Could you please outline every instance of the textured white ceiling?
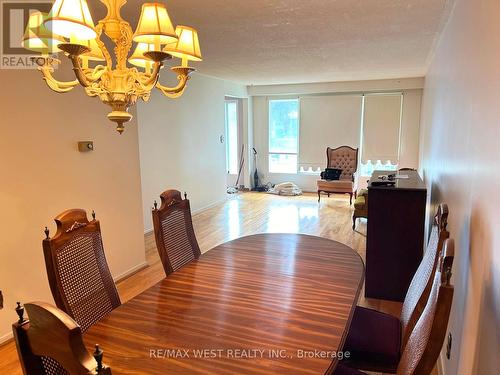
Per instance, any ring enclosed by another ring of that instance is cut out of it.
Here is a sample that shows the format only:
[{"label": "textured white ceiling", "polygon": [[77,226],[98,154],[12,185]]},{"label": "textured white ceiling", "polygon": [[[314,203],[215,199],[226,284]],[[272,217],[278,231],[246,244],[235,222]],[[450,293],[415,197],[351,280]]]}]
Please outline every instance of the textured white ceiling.
[{"label": "textured white ceiling", "polygon": [[[196,64],[200,73],[249,84],[298,83],[375,79],[420,76],[425,75],[429,56],[443,24],[448,16],[452,0],[167,0],[166,4],[174,24],[187,24],[199,29],[204,62]],[[122,12],[135,28],[142,0],[129,0]],[[91,7],[96,8],[103,5],[99,3]]]}]

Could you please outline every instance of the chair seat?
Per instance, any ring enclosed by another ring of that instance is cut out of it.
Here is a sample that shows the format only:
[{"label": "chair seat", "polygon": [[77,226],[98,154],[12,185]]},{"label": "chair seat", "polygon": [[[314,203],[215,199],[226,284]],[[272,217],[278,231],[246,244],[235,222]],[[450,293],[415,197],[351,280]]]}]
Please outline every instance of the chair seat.
[{"label": "chair seat", "polygon": [[356,210],[360,210],[361,211],[367,209],[366,204],[366,200],[364,196],[361,196],[357,195],[359,196],[355,199],[354,206]]},{"label": "chair seat", "polygon": [[398,318],[391,315],[379,312],[375,310],[357,306],[355,310],[344,348],[344,352],[350,352],[350,357],[343,362],[350,366],[364,370],[395,373],[400,358],[401,338],[401,324]]},{"label": "chair seat", "polygon": [[341,363],[338,363],[337,367],[335,369],[333,374],[336,375],[366,375],[365,373],[353,368],[347,366]]},{"label": "chair seat", "polygon": [[362,189],[358,192],[358,196],[364,196],[368,195],[368,190],[366,189]]},{"label": "chair seat", "polygon": [[352,180],[317,180],[317,186],[318,190],[335,192],[344,192],[349,193],[353,191],[353,184]]}]

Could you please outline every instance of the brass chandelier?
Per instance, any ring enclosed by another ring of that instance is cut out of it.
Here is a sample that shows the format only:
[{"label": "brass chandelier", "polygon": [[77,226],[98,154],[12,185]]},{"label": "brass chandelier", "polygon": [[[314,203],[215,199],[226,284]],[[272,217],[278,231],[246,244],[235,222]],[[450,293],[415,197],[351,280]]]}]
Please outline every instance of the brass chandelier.
[{"label": "brass chandelier", "polygon": [[[65,94],[79,84],[84,87],[86,94],[92,97],[97,96],[113,110],[106,117],[117,124],[116,130],[121,134],[124,130],[124,123],[131,121],[132,115],[127,111],[139,99],[147,101],[155,87],[168,97],[176,98],[181,96],[194,69],[188,66],[188,61],[202,61],[197,31],[191,27],[179,25],[174,29],[165,5],[160,3],[143,3],[139,21],[134,34],[130,24],[121,17],[120,10],[127,0],[100,0],[107,8],[107,16],[94,25],[86,0],[56,0],[49,14],[39,12],[31,13],[22,42],[23,47],[41,54],[34,59],[46,83],[54,91]],[[77,80],[63,82],[53,78],[54,68],[61,62],[53,55],[61,51],[70,59]],[[173,57],[181,58],[181,65],[170,68],[177,75],[178,83],[175,87],[166,87],[159,83],[159,74],[164,61]],[[115,63],[102,39],[104,33],[114,44]],[[134,53],[129,57],[133,41],[137,43]],[[95,66],[91,68],[91,62],[97,62]],[[128,61],[134,67],[127,66]]]}]

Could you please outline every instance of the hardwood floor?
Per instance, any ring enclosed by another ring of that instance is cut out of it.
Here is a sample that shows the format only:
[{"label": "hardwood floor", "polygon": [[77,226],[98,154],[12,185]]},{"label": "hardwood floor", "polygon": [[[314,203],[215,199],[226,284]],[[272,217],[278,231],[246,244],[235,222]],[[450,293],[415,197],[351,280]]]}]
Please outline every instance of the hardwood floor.
[{"label": "hardwood floor", "polygon": [[[197,238],[202,252],[207,251],[219,244],[246,235],[260,233],[304,233],[332,239],[343,243],[354,249],[365,259],[366,220],[359,219],[355,232],[351,228],[352,206],[350,206],[348,196],[333,195],[329,198],[324,197],[319,205],[315,193],[296,197],[284,197],[260,193],[245,193],[231,196],[225,202],[192,216]],[[165,275],[157,253],[153,234],[145,234],[146,255],[149,266],[126,279],[118,282],[118,289],[123,303],[160,281]],[[0,347],[0,374],[21,374],[14,343],[10,342]],[[401,304],[396,302],[365,299],[363,290],[358,304],[399,316]]]}]

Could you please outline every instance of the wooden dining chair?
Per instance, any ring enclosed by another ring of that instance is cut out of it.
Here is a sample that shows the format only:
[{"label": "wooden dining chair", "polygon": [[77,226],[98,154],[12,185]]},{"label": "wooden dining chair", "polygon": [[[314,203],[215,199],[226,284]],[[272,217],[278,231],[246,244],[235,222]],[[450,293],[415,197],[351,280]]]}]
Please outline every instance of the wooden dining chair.
[{"label": "wooden dining chair", "polygon": [[201,252],[194,232],[189,201],[185,192],[183,200],[180,192],[176,190],[167,190],[160,195],[161,201],[161,205],[158,209],[158,203],[155,201],[152,213],[155,238],[158,251],[166,274],[168,275],[179,269],[186,264],[200,257]]},{"label": "wooden dining chair", "polygon": [[[439,266],[434,275],[431,289],[429,297],[423,311],[411,333],[395,372],[398,375],[427,375],[431,374],[442,348],[446,334],[453,297],[454,289],[450,282],[452,265],[454,258],[454,243],[452,239],[447,239],[444,243],[442,255],[439,261]],[[363,375],[364,373],[348,366],[343,363],[339,363],[333,375]]]},{"label": "wooden dining chair", "polygon": [[[83,343],[81,328],[69,315],[49,304],[38,302],[34,302],[21,306],[19,302],[16,310],[19,318],[17,322],[12,325],[15,342],[24,375],[111,375],[111,369],[102,364],[103,352],[97,344],[93,355],[88,352]],[[24,308],[28,314],[29,320],[24,318]]]},{"label": "wooden dining chair", "polygon": [[45,230],[46,237],[43,241],[43,247],[47,272],[51,291],[57,307],[72,317],[81,327],[84,332],[95,323],[121,304],[117,290],[106,261],[102,241],[99,221],[94,219],[96,213],[92,212],[93,220],[89,222],[85,211],[80,209],[71,209],[62,213],[55,218],[57,233],[50,239],[48,229]]},{"label": "wooden dining chair", "polygon": [[395,373],[402,352],[406,345],[408,338],[426,305],[432,286],[433,277],[436,269],[437,262],[445,240],[449,237],[449,233],[446,229],[448,217],[448,208],[446,204],[439,204],[425,254],[411,282],[404,301],[400,318],[368,308],[356,306],[344,347],[344,351],[348,351],[352,354],[347,361],[350,367],[371,371],[391,373]]}]

